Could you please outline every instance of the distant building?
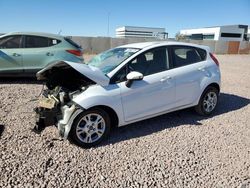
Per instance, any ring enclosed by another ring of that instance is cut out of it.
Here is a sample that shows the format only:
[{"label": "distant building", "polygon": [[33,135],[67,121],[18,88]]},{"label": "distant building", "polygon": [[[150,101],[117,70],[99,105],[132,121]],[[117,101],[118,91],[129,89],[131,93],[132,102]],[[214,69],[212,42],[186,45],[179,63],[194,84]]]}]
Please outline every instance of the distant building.
[{"label": "distant building", "polygon": [[199,40],[213,40],[232,41],[249,41],[250,35],[250,26],[246,25],[227,25],[225,26],[205,27],[206,28],[190,29],[180,30],[180,34],[184,36],[188,39]]},{"label": "distant building", "polygon": [[150,38],[167,39],[168,37],[168,33],[165,32],[165,28],[159,28],[143,27],[125,26],[121,27],[116,29],[116,37],[121,38],[135,37],[146,38]]}]

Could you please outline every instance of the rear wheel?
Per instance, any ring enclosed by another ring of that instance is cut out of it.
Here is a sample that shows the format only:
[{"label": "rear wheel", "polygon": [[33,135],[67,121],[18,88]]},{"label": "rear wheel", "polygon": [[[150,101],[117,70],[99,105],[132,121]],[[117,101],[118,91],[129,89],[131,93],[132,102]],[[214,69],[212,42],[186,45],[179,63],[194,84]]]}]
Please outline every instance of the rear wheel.
[{"label": "rear wheel", "polygon": [[201,115],[206,116],[210,115],[214,110],[216,108],[218,101],[218,96],[219,92],[217,88],[210,86],[209,86],[203,93],[200,99],[198,104],[195,108],[196,112]]},{"label": "rear wheel", "polygon": [[109,116],[104,110],[100,109],[91,109],[93,110],[89,110],[85,111],[78,116],[73,123],[70,135],[73,141],[74,141],[79,145],[85,148],[89,148],[95,146],[101,142],[101,141],[107,137],[110,131],[110,120]]}]

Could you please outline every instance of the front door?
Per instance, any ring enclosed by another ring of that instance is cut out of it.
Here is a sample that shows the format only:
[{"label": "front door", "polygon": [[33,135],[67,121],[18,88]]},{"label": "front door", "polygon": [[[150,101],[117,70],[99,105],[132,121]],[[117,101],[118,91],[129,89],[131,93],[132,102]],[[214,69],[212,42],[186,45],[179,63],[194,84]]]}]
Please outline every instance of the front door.
[{"label": "front door", "polygon": [[22,46],[22,36],[20,35],[15,35],[11,36],[7,36],[0,39],[0,72],[1,74],[18,73],[22,73],[23,69],[22,62],[23,49],[21,48]]},{"label": "front door", "polygon": [[175,100],[175,79],[173,74],[170,69],[169,65],[168,50],[164,47],[153,49],[138,56],[127,65],[127,70],[141,72],[144,76],[143,80],[138,81],[134,81],[129,89],[125,84],[125,81],[120,83],[119,85],[121,89],[121,97],[123,108],[124,116],[124,120],[127,122],[139,119],[159,113],[167,110],[173,108]]}]

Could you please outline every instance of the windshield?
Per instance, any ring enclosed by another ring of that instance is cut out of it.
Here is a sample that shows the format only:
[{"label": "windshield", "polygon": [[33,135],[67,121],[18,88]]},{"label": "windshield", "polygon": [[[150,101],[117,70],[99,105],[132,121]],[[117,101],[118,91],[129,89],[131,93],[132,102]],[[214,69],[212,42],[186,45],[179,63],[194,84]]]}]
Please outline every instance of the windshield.
[{"label": "windshield", "polygon": [[131,56],[138,51],[139,51],[139,49],[131,48],[114,48],[99,54],[94,57],[89,61],[85,64],[99,68],[104,74],[108,74],[110,72],[114,69],[126,59]]}]

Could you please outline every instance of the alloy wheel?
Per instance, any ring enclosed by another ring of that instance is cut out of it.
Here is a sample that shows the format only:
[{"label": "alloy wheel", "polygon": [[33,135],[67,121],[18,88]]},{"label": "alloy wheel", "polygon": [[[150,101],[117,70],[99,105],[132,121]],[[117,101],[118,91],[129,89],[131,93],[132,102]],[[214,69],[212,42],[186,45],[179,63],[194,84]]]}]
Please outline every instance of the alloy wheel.
[{"label": "alloy wheel", "polygon": [[206,112],[209,113],[212,111],[213,111],[217,104],[217,94],[213,91],[211,91],[207,93],[204,98],[203,103],[203,107]]},{"label": "alloy wheel", "polygon": [[103,135],[105,131],[106,126],[104,118],[100,115],[95,113],[91,113],[82,117],[78,124],[77,123],[76,131],[76,135],[80,141],[81,140],[84,143],[91,143],[95,142],[100,139]]}]

